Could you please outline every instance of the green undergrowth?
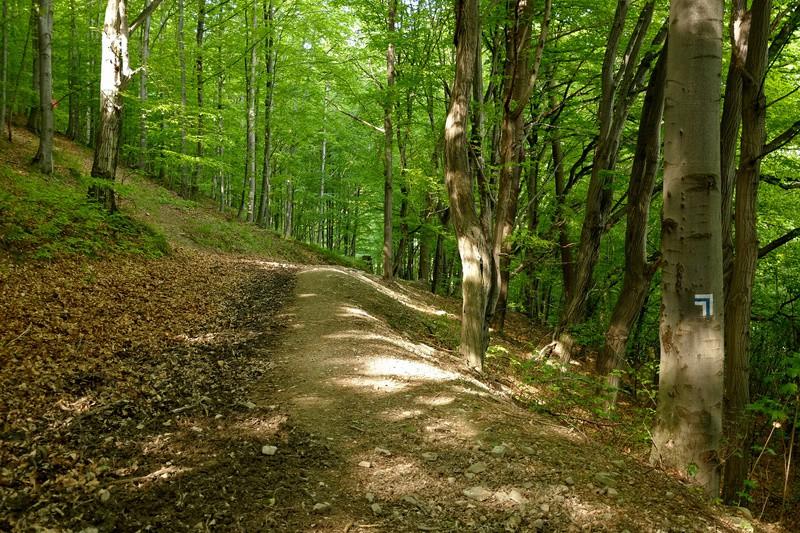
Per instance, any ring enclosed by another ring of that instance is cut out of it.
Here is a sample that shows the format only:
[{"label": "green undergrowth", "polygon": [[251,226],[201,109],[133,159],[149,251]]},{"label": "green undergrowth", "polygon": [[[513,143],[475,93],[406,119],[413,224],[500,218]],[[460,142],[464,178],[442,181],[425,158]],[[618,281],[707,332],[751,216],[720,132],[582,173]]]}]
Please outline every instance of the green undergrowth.
[{"label": "green undergrowth", "polygon": [[62,257],[80,255],[94,258],[116,253],[133,254],[149,257],[160,257],[170,252],[165,237],[150,226],[122,213],[108,214],[98,205],[87,200],[86,193],[90,180],[72,169],[67,175],[44,176],[28,168],[18,169],[12,166],[0,166],[0,249],[18,259],[56,259]]}]

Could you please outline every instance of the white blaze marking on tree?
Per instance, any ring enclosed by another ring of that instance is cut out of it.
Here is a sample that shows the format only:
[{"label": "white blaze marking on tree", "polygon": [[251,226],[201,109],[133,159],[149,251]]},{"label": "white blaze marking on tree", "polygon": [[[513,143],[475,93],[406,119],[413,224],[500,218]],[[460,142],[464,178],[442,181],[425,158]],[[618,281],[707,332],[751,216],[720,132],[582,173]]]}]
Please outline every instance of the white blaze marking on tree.
[{"label": "white blaze marking on tree", "polygon": [[703,318],[709,318],[713,316],[713,294],[696,294],[694,297],[694,305],[702,307]]}]

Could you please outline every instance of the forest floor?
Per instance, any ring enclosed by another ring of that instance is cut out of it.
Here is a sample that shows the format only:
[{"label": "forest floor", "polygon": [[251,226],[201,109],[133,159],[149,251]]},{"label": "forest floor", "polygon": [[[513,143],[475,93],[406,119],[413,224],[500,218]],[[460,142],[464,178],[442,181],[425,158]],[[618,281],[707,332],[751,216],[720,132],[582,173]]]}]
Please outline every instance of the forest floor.
[{"label": "forest floor", "polygon": [[[706,503],[697,490],[647,463],[642,442],[617,429],[624,423],[590,419],[565,398],[587,384],[540,360],[537,378],[528,384],[516,370],[532,361],[531,350],[543,340],[518,315],[511,315],[506,334],[494,341],[485,376],[468,373],[452,350],[457,332],[458,301],[432,295],[413,283],[387,283],[356,269],[328,265],[311,250],[278,240],[264,254],[211,250],[199,238],[193,215],[197,207],[183,204],[132,176],[127,211],[155,222],[174,248],[171,254],[156,258],[126,255],[89,259],[71,256],[35,261],[0,253],[0,531],[328,531],[332,532],[421,531],[791,531],[751,519],[745,511]],[[30,142],[13,154],[5,149],[4,160],[29,157]],[[61,151],[81,153],[60,141]],[[208,241],[220,240],[208,230]]]}]

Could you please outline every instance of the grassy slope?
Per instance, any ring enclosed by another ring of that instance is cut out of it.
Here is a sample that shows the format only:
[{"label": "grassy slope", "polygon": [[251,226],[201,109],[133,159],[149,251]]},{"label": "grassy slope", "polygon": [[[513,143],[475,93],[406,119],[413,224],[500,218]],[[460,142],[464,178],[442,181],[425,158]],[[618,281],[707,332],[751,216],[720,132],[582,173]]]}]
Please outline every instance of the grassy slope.
[{"label": "grassy slope", "polygon": [[282,238],[275,233],[216,212],[209,202],[187,200],[130,170],[119,168],[120,213],[108,216],[97,206],[86,201],[86,191],[90,182],[91,150],[57,137],[55,155],[56,173],[48,178],[31,168],[30,162],[36,150],[37,139],[24,129],[16,129],[13,144],[0,139],[0,251],[18,259],[55,259],[77,255],[101,257],[122,253],[156,257],[169,253],[170,246],[237,254],[264,259],[302,263],[333,263],[359,266],[350,260],[320,249]]}]

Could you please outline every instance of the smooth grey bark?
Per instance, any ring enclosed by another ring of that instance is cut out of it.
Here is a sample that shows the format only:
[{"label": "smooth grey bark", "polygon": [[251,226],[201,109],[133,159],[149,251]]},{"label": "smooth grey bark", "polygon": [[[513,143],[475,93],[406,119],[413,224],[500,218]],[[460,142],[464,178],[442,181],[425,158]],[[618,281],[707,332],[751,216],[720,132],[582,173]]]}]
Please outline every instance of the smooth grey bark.
[{"label": "smooth grey bark", "polygon": [[53,145],[54,125],[52,89],[52,39],[53,19],[52,0],[38,0],[37,13],[38,38],[39,44],[38,48],[39,56],[38,66],[39,70],[39,107],[40,111],[39,134],[39,145],[34,161],[41,172],[45,174],[50,174],[54,171],[53,162]]},{"label": "smooth grey bark", "polygon": [[[722,3],[717,0],[671,0],[665,97],[665,124],[662,244],[662,307],[660,333],[661,349],[657,414],[650,462],[679,471],[702,486],[711,498],[719,494],[719,449],[722,431],[724,327],[720,178],[720,129],[719,97],[722,44]],[[710,295],[713,300],[710,315],[705,315],[706,304],[697,305],[696,298]]]}]

